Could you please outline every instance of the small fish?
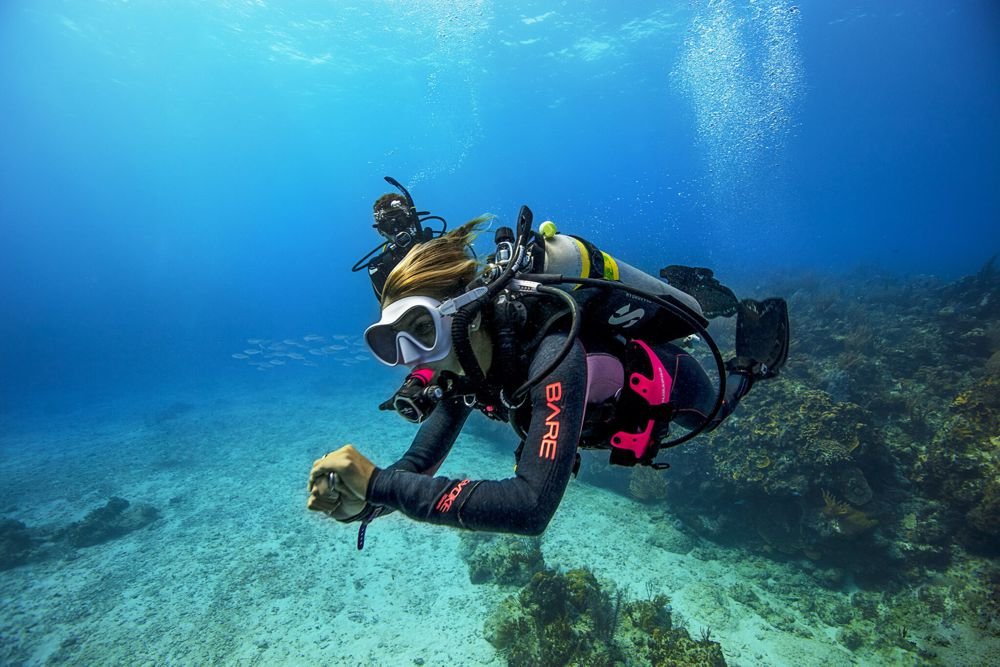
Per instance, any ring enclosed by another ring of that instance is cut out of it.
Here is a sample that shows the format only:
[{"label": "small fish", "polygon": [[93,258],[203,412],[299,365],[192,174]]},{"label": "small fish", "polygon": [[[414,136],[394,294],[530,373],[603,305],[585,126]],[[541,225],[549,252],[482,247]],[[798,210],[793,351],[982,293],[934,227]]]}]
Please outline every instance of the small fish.
[{"label": "small fish", "polygon": [[310,334],[303,337],[303,340],[307,342],[324,342],[325,338],[322,336],[314,334]]},{"label": "small fish", "polygon": [[258,348],[253,348],[251,349],[247,349],[243,350],[243,354],[248,355],[253,355],[260,354],[261,350]]},{"label": "small fish", "polygon": [[271,365],[279,366],[280,365],[284,365],[286,362],[284,360],[278,359],[272,359],[270,362]]},{"label": "small fish", "polygon": [[286,355],[288,357],[295,360],[304,360],[305,358],[302,354],[296,353],[290,353]]},{"label": "small fish", "polygon": [[230,356],[235,359],[241,359],[241,360],[250,358],[248,356],[248,355],[240,353],[235,353]]},{"label": "small fish", "polygon": [[322,356],[326,354],[324,350],[322,349],[310,349],[308,353],[319,356]]}]

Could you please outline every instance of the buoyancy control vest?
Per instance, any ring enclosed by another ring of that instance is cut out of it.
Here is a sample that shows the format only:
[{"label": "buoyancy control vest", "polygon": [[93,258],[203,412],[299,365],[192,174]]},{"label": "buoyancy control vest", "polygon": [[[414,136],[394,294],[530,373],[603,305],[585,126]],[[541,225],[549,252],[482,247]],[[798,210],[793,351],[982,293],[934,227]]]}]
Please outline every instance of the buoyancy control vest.
[{"label": "buoyancy control vest", "polygon": [[[518,216],[517,229],[499,228],[496,234],[497,249],[483,273],[465,292],[441,304],[441,313],[452,317],[452,342],[463,373],[441,372],[431,381],[441,397],[459,395],[488,416],[510,422],[516,428],[529,390],[542,381],[563,361],[578,338],[588,351],[609,352],[623,361],[628,347],[635,349],[637,340],[658,344],[697,333],[711,351],[719,376],[717,397],[703,424],[676,438],[659,442],[657,448],[637,457],[634,462],[653,464],[656,449],[680,445],[705,430],[722,406],[725,393],[725,369],[721,354],[705,328],[708,323],[697,300],[693,296],[618,260],[578,237],[558,234],[552,222],[543,223],[537,233],[531,229],[532,212],[524,205]],[[468,328],[482,315],[494,337],[494,358],[488,373],[484,373],[472,350]],[[528,362],[546,334],[562,329],[567,335],[562,351],[528,378]],[[636,378],[625,362],[626,382],[649,386],[656,374]],[[658,421],[667,415],[666,400],[650,404]],[[644,353],[638,357],[642,363],[647,357],[654,367],[656,361]]]},{"label": "buoyancy control vest", "polygon": [[[552,223],[543,223],[529,270],[546,275],[600,280],[634,288],[640,293],[600,286],[587,286],[572,282],[549,284],[570,293],[579,306],[580,337],[587,354],[587,412],[585,432],[593,436],[581,440],[581,446],[612,449],[611,463],[627,465],[652,464],[658,450],[657,442],[667,433],[671,412],[669,400],[671,378],[650,348],[695,333],[695,327],[641,293],[651,294],[681,304],[694,315],[703,318],[701,306],[694,297],[608,254],[583,238],[557,233]],[[547,325],[526,324],[514,333],[510,326],[498,336],[499,363],[491,378],[509,386],[524,377],[502,378],[513,369],[524,369],[534,347],[547,332]],[[508,406],[510,423],[522,438],[526,432],[531,417],[526,406]],[[523,318],[529,322],[558,321],[558,317],[543,316]],[[548,299],[540,301],[558,312],[559,304]],[[505,344],[505,337],[519,337],[518,345]],[[650,391],[658,386],[659,399],[650,397]],[[516,360],[503,350],[518,351]],[[494,408],[486,414],[499,415]],[[508,298],[503,308],[511,309]]]}]

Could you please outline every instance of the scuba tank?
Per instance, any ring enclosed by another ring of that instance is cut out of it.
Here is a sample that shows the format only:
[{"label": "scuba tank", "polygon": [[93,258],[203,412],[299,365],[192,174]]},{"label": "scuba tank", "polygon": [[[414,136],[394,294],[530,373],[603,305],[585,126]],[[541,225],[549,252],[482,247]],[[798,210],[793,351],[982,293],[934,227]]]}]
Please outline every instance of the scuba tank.
[{"label": "scuba tank", "polygon": [[695,333],[693,328],[673,317],[646,296],[651,294],[678,304],[699,317],[703,317],[701,306],[693,296],[602,251],[591,243],[579,237],[559,233],[554,223],[547,221],[540,226],[541,237],[545,240],[542,266],[536,261],[536,272],[559,275],[569,278],[594,279],[616,282],[634,289],[641,293],[618,290],[600,290],[588,289],[578,283],[563,283],[557,286],[573,293],[577,301],[586,306],[589,325],[607,329],[614,333],[634,337],[644,336],[659,340],[671,340]]},{"label": "scuba tank", "polygon": [[[558,233],[553,222],[547,220],[541,227],[544,244],[544,263],[541,273],[562,275],[583,278],[600,278],[617,281],[644,291],[663,296],[668,295],[681,302],[699,314],[702,314],[701,306],[694,297],[622,261],[616,259],[584,240],[577,237]],[[575,289],[579,286],[566,284],[568,289]]]}]

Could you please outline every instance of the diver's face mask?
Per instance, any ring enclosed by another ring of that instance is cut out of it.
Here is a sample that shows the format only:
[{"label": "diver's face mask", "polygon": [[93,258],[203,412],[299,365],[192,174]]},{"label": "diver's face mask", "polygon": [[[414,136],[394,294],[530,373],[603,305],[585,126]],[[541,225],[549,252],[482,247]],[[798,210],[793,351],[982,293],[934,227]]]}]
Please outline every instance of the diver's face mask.
[{"label": "diver's face mask", "polygon": [[403,365],[412,366],[440,361],[449,355],[452,349],[451,332],[451,317],[440,313],[441,301],[423,296],[411,296],[392,303],[383,310],[380,320],[366,329],[364,336],[367,345],[378,360],[389,366]]},{"label": "diver's face mask", "polygon": [[419,228],[419,224],[405,202],[401,199],[394,199],[389,202],[388,206],[375,210],[373,214],[375,222],[374,226],[380,235],[389,241],[403,247],[407,246],[414,241],[415,230]]}]

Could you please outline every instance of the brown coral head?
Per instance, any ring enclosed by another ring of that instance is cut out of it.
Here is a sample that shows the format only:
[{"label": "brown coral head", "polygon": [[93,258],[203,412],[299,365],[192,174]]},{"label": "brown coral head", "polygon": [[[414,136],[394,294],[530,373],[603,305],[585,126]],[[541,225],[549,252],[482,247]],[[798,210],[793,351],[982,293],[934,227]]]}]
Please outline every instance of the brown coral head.
[{"label": "brown coral head", "polygon": [[837,499],[834,495],[824,489],[822,493],[824,501],[823,514],[829,518],[836,533],[846,537],[853,537],[868,531],[878,524],[877,520],[869,516],[863,511]]}]

